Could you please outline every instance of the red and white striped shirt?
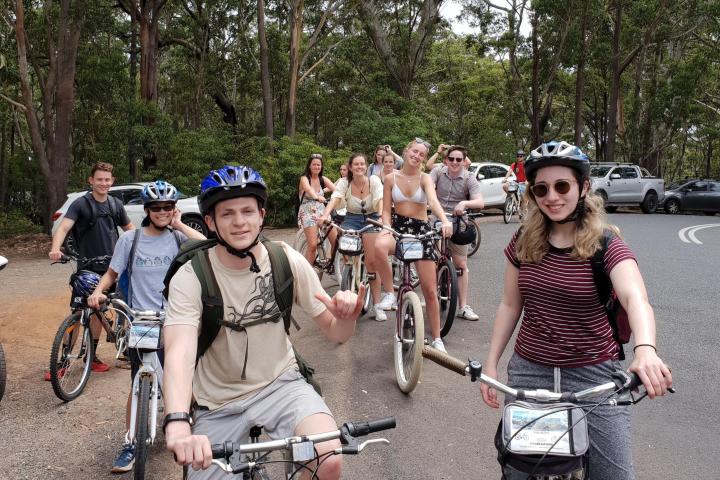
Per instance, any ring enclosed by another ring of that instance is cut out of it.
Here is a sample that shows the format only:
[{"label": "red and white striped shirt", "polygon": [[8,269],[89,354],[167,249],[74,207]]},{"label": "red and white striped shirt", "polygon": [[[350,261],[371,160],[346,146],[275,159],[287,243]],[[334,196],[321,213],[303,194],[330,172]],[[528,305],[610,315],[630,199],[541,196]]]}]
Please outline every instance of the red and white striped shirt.
[{"label": "red and white striped shirt", "polygon": [[[618,358],[618,347],[612,336],[612,331],[607,316],[598,296],[593,278],[591,259],[581,260],[571,258],[570,249],[557,249],[551,245],[549,251],[539,264],[520,263],[516,256],[516,242],[519,233],[515,233],[505,250],[506,257],[519,271],[518,285],[522,296],[524,312],[514,351],[523,358],[539,364],[562,367],[578,367],[597,364],[607,360]],[[614,236],[604,254],[605,271],[609,273],[620,262],[627,259],[636,260],[634,254],[620,238]]]}]

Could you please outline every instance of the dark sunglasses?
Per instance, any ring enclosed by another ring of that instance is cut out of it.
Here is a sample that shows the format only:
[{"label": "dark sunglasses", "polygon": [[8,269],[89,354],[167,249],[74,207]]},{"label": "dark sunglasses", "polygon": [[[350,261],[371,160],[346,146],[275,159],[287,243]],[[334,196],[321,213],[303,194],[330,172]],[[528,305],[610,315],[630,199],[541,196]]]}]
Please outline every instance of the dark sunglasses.
[{"label": "dark sunglasses", "polygon": [[448,156],[447,159],[450,162],[457,162],[459,163],[464,161],[464,159],[462,156],[458,157],[456,157]]},{"label": "dark sunglasses", "polygon": [[536,198],[541,198],[545,196],[549,193],[551,187],[553,189],[560,195],[567,194],[570,190],[574,182],[571,182],[567,180],[557,180],[552,187],[545,183],[538,183],[530,187],[530,189]]},{"label": "dark sunglasses", "polygon": [[431,149],[431,144],[428,142],[419,137],[415,137],[414,142],[423,145],[429,150]]},{"label": "dark sunglasses", "polygon": [[165,205],[161,206],[151,206],[147,208],[153,213],[157,213],[161,211],[169,212],[174,210],[176,206],[172,205]]},{"label": "dark sunglasses", "polygon": [[361,206],[361,213],[362,215],[366,215],[367,212],[365,208],[366,204],[365,200],[362,200],[360,204]]}]

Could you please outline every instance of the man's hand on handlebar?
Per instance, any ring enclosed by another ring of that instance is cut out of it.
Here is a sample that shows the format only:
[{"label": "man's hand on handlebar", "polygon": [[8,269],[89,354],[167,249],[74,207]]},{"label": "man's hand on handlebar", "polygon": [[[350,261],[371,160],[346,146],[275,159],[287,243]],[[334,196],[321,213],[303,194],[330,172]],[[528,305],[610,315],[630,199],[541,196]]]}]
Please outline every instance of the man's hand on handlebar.
[{"label": "man's hand on handlebar", "polygon": [[87,303],[90,308],[96,309],[100,308],[100,304],[104,304],[108,297],[101,292],[95,291],[87,298]]},{"label": "man's hand on handlebar", "polygon": [[189,465],[195,470],[206,469],[212,464],[212,452],[211,445],[207,436],[203,435],[194,435],[192,434],[190,425],[184,422],[169,422],[165,430],[166,443],[167,450],[173,453],[177,464],[182,466]]},{"label": "man's hand on handlebar", "polygon": [[54,261],[55,262],[60,261],[63,255],[63,253],[59,250],[51,250],[48,255],[50,260]]}]

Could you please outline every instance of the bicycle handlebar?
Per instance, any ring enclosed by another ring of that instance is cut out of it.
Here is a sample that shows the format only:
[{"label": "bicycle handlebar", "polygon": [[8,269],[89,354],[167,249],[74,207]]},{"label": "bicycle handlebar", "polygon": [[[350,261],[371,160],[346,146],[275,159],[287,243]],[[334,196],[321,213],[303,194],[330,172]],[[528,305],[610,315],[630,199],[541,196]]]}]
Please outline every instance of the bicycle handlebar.
[{"label": "bicycle handlebar", "polygon": [[374,226],[387,230],[391,233],[397,238],[410,238],[420,240],[436,237],[437,233],[433,230],[430,231],[424,234],[417,235],[411,234],[400,233],[393,229],[392,227],[385,225],[378,221],[367,218],[366,222]]},{"label": "bicycle handlebar", "polygon": [[64,264],[68,263],[73,260],[86,265],[96,263],[101,263],[111,259],[112,257],[111,255],[107,255],[94,257],[79,257],[78,255],[72,254],[66,253],[68,254],[62,254],[59,260],[52,262],[51,261],[51,265],[58,264],[56,263]]},{"label": "bicycle handlebar", "polygon": [[[564,402],[577,402],[588,398],[610,393],[616,393],[620,395],[627,393],[642,385],[640,378],[633,372],[617,371],[612,374],[612,381],[597,385],[578,392],[552,392],[545,389],[529,390],[512,388],[492,378],[482,374],[482,364],[476,360],[470,360],[466,363],[458,359],[426,345],[423,347],[422,356],[452,371],[464,376],[470,375],[472,381],[478,381],[521,400],[532,400],[543,403]],[[675,389],[671,388],[667,390],[674,394]]]},{"label": "bicycle handlebar", "polygon": [[115,307],[118,307],[125,312],[126,315],[134,320],[141,319],[146,319],[163,320],[165,316],[165,312],[161,311],[147,310],[136,310],[131,308],[126,302],[121,299],[117,293],[112,293],[107,296],[108,301]]},{"label": "bicycle handlebar", "polygon": [[329,226],[336,229],[341,235],[345,235],[356,236],[361,234],[368,230],[369,230],[375,227],[372,225],[367,225],[360,229],[361,230],[344,229],[335,223],[333,222],[329,222]]}]

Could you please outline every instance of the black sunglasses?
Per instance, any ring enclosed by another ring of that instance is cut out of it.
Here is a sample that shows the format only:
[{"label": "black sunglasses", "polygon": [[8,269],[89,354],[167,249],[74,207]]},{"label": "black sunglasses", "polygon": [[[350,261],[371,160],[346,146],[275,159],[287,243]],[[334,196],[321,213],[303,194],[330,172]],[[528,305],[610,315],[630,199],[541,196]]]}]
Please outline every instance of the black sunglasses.
[{"label": "black sunglasses", "polygon": [[545,196],[549,193],[551,187],[553,189],[560,195],[567,194],[570,190],[573,183],[567,180],[557,180],[552,187],[545,183],[538,183],[530,187],[530,189],[536,198],[541,198]]},{"label": "black sunglasses", "polygon": [[169,212],[175,209],[175,205],[165,205],[161,206],[151,206],[147,208],[153,213],[157,213],[161,211]]},{"label": "black sunglasses", "polygon": [[459,163],[464,161],[464,159],[462,156],[458,157],[456,157],[448,156],[447,159],[450,162],[457,162]]},{"label": "black sunglasses", "polygon": [[367,212],[365,208],[366,204],[365,200],[362,200],[360,204],[361,206],[361,214],[366,215]]}]

